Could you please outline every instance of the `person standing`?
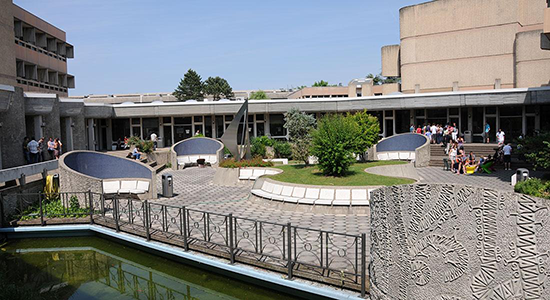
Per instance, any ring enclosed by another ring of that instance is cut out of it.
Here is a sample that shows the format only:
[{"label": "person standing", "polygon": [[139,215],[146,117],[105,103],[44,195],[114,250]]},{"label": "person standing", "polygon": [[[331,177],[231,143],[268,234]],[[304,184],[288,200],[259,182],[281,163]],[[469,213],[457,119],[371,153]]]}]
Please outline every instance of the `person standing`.
[{"label": "person standing", "polygon": [[34,163],[38,162],[38,142],[34,139],[36,138],[32,137],[30,142],[27,145],[28,152],[30,153],[30,163]]},{"label": "person standing", "polygon": [[158,139],[157,135],[153,132],[151,135],[151,140],[153,143],[153,150],[156,150],[157,148],[157,143]]},{"label": "person standing", "polygon": [[410,129],[410,133],[414,133],[415,132],[415,128],[413,124],[411,124]]},{"label": "person standing", "polygon": [[45,161],[44,156],[44,137],[41,137],[38,142],[38,161],[41,162]]},{"label": "person standing", "polygon": [[505,168],[505,170],[511,170],[511,156],[512,148],[510,143],[509,143],[503,147],[503,160]]},{"label": "person standing", "polygon": [[54,159],[54,150],[55,144],[52,137],[50,137],[47,143],[49,158],[50,160]]},{"label": "person standing", "polygon": [[496,134],[497,139],[498,143],[499,146],[503,145],[505,141],[505,135],[504,131],[501,130],[503,129],[499,129],[497,133]]},{"label": "person standing", "polygon": [[56,159],[59,159],[59,157],[61,154],[62,144],[58,137],[54,141],[54,155]]},{"label": "person standing", "polygon": [[484,132],[486,140],[486,143],[490,143],[489,142],[490,126],[489,123],[486,123]]}]

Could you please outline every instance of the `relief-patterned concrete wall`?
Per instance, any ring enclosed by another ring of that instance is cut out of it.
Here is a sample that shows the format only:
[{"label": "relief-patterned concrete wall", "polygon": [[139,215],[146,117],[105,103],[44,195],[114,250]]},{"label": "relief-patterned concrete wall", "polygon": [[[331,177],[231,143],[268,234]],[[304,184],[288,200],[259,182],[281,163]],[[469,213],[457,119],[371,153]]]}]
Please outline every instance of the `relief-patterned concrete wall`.
[{"label": "relief-patterned concrete wall", "polygon": [[371,200],[371,256],[370,275],[372,299],[433,299],[437,300],[480,299],[550,299],[550,288],[546,279],[550,252],[549,201],[515,193],[506,193],[488,189],[457,185],[420,185],[389,186],[374,191]]}]

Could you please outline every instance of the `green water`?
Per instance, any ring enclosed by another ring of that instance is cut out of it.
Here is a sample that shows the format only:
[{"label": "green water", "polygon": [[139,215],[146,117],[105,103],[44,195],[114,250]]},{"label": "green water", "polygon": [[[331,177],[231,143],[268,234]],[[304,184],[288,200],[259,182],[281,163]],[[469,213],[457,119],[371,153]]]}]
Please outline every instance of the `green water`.
[{"label": "green water", "polygon": [[292,296],[208,272],[140,251],[97,237],[69,237],[65,238],[52,238],[11,240],[0,249],[0,299],[57,299],[180,299],[293,299]]}]

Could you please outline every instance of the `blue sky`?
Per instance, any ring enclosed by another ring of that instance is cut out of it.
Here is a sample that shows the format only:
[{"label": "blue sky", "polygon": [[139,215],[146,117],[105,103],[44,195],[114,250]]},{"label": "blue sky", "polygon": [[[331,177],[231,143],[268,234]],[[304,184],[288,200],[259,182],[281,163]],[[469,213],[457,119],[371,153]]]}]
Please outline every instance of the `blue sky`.
[{"label": "blue sky", "polygon": [[46,1],[28,0],[13,0],[16,4],[67,32],[67,39],[75,48],[75,59],[69,60],[68,71],[76,77],[76,88],[70,91],[70,95],[164,92],[173,92],[183,74],[191,67],[205,79],[210,76],[223,76],[234,89],[272,89],[313,84],[314,81],[325,80],[332,84],[347,84],[351,79],[381,72],[380,51],[381,46],[399,43],[399,8],[422,2],[418,0],[366,1],[330,0],[276,1],[162,1],[50,0]]}]

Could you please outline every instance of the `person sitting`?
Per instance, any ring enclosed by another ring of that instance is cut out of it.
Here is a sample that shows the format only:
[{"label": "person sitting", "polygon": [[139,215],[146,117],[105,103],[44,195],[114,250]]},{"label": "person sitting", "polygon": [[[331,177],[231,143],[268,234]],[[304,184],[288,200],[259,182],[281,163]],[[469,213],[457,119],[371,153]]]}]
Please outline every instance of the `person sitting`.
[{"label": "person sitting", "polygon": [[479,165],[480,171],[480,172],[490,174],[495,171],[494,167],[493,166],[495,162],[494,158],[490,155],[489,155],[486,160],[484,157],[482,164],[480,161],[480,167]]},{"label": "person sitting", "polygon": [[141,154],[138,149],[139,148],[135,147],[134,148],[132,152],[133,159],[135,159],[140,160]]}]

